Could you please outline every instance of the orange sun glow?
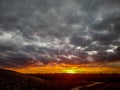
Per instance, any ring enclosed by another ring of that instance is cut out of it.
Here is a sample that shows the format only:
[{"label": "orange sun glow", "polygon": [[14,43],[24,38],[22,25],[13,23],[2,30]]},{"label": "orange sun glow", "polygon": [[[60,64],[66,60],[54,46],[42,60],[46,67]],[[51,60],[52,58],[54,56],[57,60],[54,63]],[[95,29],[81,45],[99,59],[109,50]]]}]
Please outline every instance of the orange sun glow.
[{"label": "orange sun glow", "polygon": [[85,73],[110,73],[119,72],[120,74],[120,69],[113,68],[107,67],[95,67],[80,65],[75,65],[63,64],[65,63],[61,64],[57,64],[54,63],[50,64],[42,66],[28,66],[21,68],[5,68],[7,69],[15,71],[22,73],[41,73],[45,74],[50,73],[66,73],[70,74]]}]

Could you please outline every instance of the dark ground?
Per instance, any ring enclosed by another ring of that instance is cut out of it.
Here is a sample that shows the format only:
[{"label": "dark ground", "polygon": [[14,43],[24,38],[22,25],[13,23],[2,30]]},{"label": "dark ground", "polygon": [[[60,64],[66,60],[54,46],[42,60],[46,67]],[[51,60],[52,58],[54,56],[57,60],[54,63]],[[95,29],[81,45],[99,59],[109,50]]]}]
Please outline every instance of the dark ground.
[{"label": "dark ground", "polygon": [[12,71],[0,69],[0,90],[120,90],[120,74],[27,74],[29,75],[19,73]]}]

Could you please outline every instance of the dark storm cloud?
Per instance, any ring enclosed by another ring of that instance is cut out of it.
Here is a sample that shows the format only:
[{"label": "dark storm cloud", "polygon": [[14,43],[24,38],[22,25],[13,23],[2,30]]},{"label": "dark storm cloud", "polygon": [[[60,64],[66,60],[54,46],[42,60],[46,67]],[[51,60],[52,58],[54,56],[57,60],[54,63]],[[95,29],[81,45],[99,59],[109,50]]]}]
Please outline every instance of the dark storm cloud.
[{"label": "dark storm cloud", "polygon": [[71,44],[75,44],[75,45],[84,47],[89,45],[91,42],[91,40],[85,40],[85,38],[83,37],[78,36],[74,36],[72,37],[71,38]]},{"label": "dark storm cloud", "polygon": [[[119,58],[119,53],[115,51],[118,46],[119,48],[120,42],[120,11],[119,13],[120,7],[120,0],[33,0],[0,0],[0,63],[0,67],[7,66],[21,66],[30,62],[35,63],[37,60],[44,64],[50,63],[51,62],[55,62],[59,63],[64,62],[71,63],[88,63],[93,61],[98,62],[99,60],[93,58],[100,58],[104,61],[108,62],[118,60],[117,57]],[[90,56],[94,54],[96,56]],[[98,54],[101,53],[103,54]]]},{"label": "dark storm cloud", "polygon": [[98,52],[98,55],[95,55],[93,56],[94,58],[95,59],[99,62],[106,62],[104,63],[109,62],[119,61],[120,59],[120,48],[119,46],[116,50],[115,48],[115,53],[105,52]]},{"label": "dark storm cloud", "polygon": [[[30,61],[28,60],[33,60],[33,58],[26,53],[24,52],[19,52],[21,51],[16,52],[12,51],[14,52],[10,51],[5,51],[7,52],[1,52],[0,55],[1,56],[0,59],[2,64],[0,66],[2,65],[6,67],[11,67],[9,66],[14,67],[19,67],[25,65]],[[1,55],[1,53],[2,53],[2,54]]]}]

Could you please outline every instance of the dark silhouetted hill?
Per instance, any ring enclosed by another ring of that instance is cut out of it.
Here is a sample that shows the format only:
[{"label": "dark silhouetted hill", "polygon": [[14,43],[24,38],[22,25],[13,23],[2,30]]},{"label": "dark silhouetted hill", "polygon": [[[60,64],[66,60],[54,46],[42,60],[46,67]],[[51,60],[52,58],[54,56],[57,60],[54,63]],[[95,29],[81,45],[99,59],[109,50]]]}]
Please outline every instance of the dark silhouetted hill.
[{"label": "dark silhouetted hill", "polygon": [[58,88],[51,83],[50,83],[46,80],[44,80],[40,78],[35,77],[28,75],[23,74],[16,72],[13,71],[0,69],[0,90],[58,90]]}]

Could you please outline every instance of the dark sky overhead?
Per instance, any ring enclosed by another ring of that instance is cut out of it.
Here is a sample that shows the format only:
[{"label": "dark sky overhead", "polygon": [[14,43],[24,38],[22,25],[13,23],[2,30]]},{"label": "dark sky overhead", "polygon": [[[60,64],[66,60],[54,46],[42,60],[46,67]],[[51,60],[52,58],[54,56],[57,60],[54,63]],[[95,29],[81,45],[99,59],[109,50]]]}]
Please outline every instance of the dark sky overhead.
[{"label": "dark sky overhead", "polygon": [[[119,64],[114,63],[115,62],[120,62],[120,0],[0,0],[0,68],[9,67],[21,67],[26,65],[35,63],[37,65],[45,65],[52,62],[58,63],[79,64],[87,64],[98,63],[104,66],[104,65],[114,67],[118,67],[120,68]],[[113,62],[114,64],[106,64]]]}]

